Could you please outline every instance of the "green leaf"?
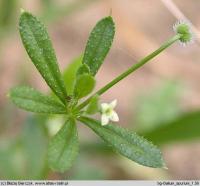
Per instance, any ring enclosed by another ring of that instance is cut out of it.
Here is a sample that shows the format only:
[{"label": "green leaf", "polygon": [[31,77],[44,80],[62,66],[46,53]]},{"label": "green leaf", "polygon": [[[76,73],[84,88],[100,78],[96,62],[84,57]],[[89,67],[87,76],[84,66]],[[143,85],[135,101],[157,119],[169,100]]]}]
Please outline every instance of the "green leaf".
[{"label": "green leaf", "polygon": [[79,99],[86,96],[90,93],[91,93],[95,86],[95,80],[92,75],[86,74],[82,74],[84,75],[80,75],[77,77],[74,89],[74,93],[75,97],[77,97]]},{"label": "green leaf", "polygon": [[22,41],[27,52],[32,61],[46,82],[52,90],[59,98],[64,104],[66,104],[66,100],[65,99],[67,96],[66,89],[57,62],[56,56],[49,37],[45,27],[38,19],[31,14],[27,12],[23,12],[21,15],[19,23],[19,29],[22,40]]},{"label": "green leaf", "polygon": [[95,75],[102,64],[110,48],[114,37],[115,29],[114,23],[112,19],[113,18],[109,16],[99,21],[94,28],[91,33],[86,46],[84,55],[83,59],[83,63],[87,64],[89,67],[92,75]]},{"label": "green leaf", "polygon": [[149,131],[141,134],[143,135],[148,139],[153,141],[154,143],[158,145],[162,145],[170,143],[181,142],[196,140],[199,140],[200,138],[200,124],[199,126],[200,120],[200,111],[194,111],[192,112],[183,114],[172,121],[164,123],[151,131]]},{"label": "green leaf", "polygon": [[69,94],[69,95],[73,94],[74,86],[76,78],[76,75],[77,71],[81,65],[82,60],[83,56],[82,55],[78,57],[73,60],[64,71],[63,75],[65,84],[67,89],[67,91]]},{"label": "green leaf", "polygon": [[77,71],[76,75],[79,76],[77,75],[88,74],[90,73],[90,69],[89,69],[88,65],[84,64],[82,64]]},{"label": "green leaf", "polygon": [[74,120],[68,120],[55,136],[51,139],[48,150],[48,160],[50,168],[55,171],[63,172],[70,168],[78,153],[78,136],[77,131],[76,124]]},{"label": "green leaf", "polygon": [[86,111],[87,114],[94,114],[98,112],[99,110],[99,95],[96,95],[92,97],[89,104],[88,105]]},{"label": "green leaf", "polygon": [[14,104],[15,104],[19,107],[25,110],[38,113],[47,113],[58,114],[62,114],[66,113],[66,109],[64,105],[63,105],[59,102],[53,98],[45,95],[32,88],[28,87],[17,87],[12,89],[11,88],[9,95],[8,95]]},{"label": "green leaf", "polygon": [[128,130],[115,125],[110,124],[105,126],[101,126],[100,122],[91,118],[81,117],[79,120],[84,123],[89,127],[98,135],[117,152],[126,157],[140,164],[145,166],[157,168],[161,168],[165,166],[160,150],[151,143],[146,140],[135,133],[128,131]]}]

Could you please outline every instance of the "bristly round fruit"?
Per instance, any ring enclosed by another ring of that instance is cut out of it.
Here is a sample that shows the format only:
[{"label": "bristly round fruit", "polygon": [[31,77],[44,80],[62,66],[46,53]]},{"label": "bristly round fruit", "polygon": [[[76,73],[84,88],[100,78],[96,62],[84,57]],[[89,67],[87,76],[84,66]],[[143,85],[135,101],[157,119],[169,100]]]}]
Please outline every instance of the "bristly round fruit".
[{"label": "bristly round fruit", "polygon": [[174,24],[173,28],[176,34],[180,34],[180,36],[181,36],[179,40],[182,45],[185,46],[188,44],[193,43],[194,41],[194,34],[191,29],[191,25],[190,23],[185,21],[180,20],[178,21]]}]

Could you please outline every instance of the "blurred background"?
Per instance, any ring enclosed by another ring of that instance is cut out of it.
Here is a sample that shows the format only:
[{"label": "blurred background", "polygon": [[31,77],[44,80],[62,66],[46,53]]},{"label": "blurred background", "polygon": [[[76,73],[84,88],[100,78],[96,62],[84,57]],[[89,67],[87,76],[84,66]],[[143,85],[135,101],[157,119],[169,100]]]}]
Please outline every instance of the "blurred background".
[{"label": "blurred background", "polygon": [[177,43],[166,50],[149,63],[115,86],[102,96],[102,102],[109,102],[116,98],[118,100],[117,111],[120,117],[119,125],[137,132],[159,146],[163,153],[168,170],[148,168],[137,164],[115,153],[109,148],[91,131],[84,126],[79,125],[80,154],[70,170],[62,174],[55,173],[49,170],[46,161],[46,151],[49,139],[59,128],[64,122],[62,117],[55,116],[35,115],[21,110],[11,103],[6,96],[10,88],[19,85],[30,85],[48,94],[49,89],[29,59],[22,45],[18,31],[18,20],[21,8],[29,11],[41,18],[47,27],[55,49],[61,70],[66,71],[69,64],[73,65],[84,50],[89,33],[97,21],[111,12],[116,25],[116,34],[112,48],[97,76],[97,89],[111,80],[146,55],[153,51],[174,34],[172,26],[178,18],[188,18],[198,31],[200,27],[200,21],[199,17],[200,1],[194,0],[71,0],[0,0],[0,103],[0,179],[75,179],[79,180],[112,179],[160,179],[200,179],[200,88],[199,84],[200,74],[200,46],[199,41],[186,47],[182,47]]}]

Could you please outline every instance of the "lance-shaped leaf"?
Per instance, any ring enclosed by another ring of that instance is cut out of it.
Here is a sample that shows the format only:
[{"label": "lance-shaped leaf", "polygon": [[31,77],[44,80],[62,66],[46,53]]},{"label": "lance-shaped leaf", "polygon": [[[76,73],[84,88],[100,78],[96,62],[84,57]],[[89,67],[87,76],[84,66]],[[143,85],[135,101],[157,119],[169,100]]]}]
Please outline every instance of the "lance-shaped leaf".
[{"label": "lance-shaped leaf", "polygon": [[76,124],[74,120],[68,120],[55,136],[51,139],[48,150],[48,162],[51,169],[55,171],[63,172],[71,167],[72,163],[75,159],[78,153],[78,136],[77,131]]},{"label": "lance-shaped leaf", "polygon": [[53,98],[45,95],[32,88],[28,87],[19,87],[11,89],[8,95],[14,104],[15,104],[19,107],[25,110],[38,113],[42,113],[61,114],[66,113],[66,109],[64,105]]},{"label": "lance-shaped leaf", "polygon": [[109,16],[99,21],[94,28],[91,33],[88,40],[84,54],[83,61],[83,63],[87,64],[89,67],[92,75],[95,75],[102,64],[110,48],[114,37],[115,29],[114,23],[112,19],[113,18]]},{"label": "lance-shaped leaf", "polygon": [[38,19],[31,14],[27,12],[23,12],[21,15],[19,23],[19,29],[22,40],[22,41],[27,52],[32,61],[46,82],[52,90],[59,98],[63,103],[67,103],[66,102],[65,98],[67,97],[66,89],[58,66],[56,56],[49,37],[45,27]]},{"label": "lance-shaped leaf", "polygon": [[151,143],[146,140],[135,133],[131,132],[126,129],[110,124],[105,126],[101,126],[100,122],[90,118],[82,117],[81,116],[80,121],[84,123],[89,127],[98,135],[109,145],[117,152],[130,159],[140,164],[145,166],[157,168],[161,168],[165,166],[160,150]]},{"label": "lance-shaped leaf", "polygon": [[78,75],[75,83],[74,92],[75,97],[77,97],[79,99],[86,96],[90,93],[91,93],[95,86],[95,81],[94,77],[88,74],[81,74],[83,75]]}]

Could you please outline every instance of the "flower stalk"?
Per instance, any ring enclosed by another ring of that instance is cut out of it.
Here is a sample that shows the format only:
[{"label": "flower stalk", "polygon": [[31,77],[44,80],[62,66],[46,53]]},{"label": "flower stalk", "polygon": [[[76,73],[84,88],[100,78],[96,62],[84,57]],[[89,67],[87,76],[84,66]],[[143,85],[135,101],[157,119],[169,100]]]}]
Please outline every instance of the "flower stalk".
[{"label": "flower stalk", "polygon": [[79,110],[85,107],[90,101],[93,96],[97,95],[101,95],[111,88],[113,86],[126,77],[139,68],[148,62],[163,51],[164,50],[180,39],[182,36],[181,34],[177,34],[168,40],[156,50],[142,59],[137,63],[135,64],[127,70],[117,77],[100,89],[95,93],[87,99],[77,107]]}]

